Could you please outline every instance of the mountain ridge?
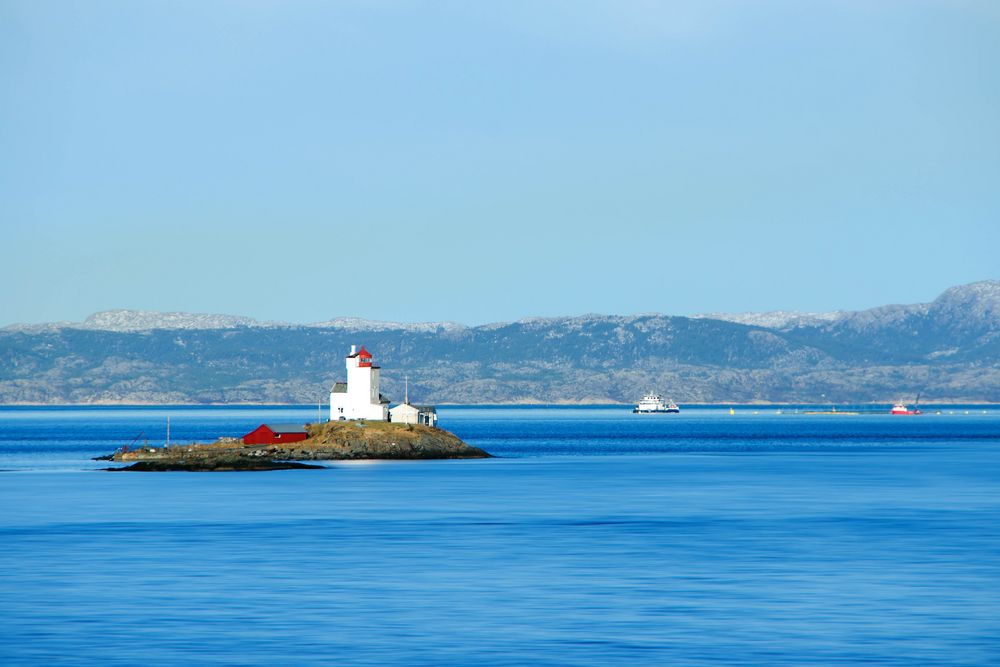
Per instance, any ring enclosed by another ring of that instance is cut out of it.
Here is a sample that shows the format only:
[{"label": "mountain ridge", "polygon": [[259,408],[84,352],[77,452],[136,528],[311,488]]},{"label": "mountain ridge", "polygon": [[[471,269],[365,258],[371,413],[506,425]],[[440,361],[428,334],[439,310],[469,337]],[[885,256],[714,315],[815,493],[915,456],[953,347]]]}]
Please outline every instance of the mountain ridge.
[{"label": "mountain ridge", "polygon": [[[630,403],[651,389],[683,402],[810,402],[829,399],[844,402],[890,401],[922,393],[925,400],[1000,402],[1000,281],[984,281],[947,289],[931,303],[886,306],[815,320],[786,320],[782,326],[764,326],[719,319],[655,314],[534,318],[471,327],[446,323],[399,324],[344,317],[312,325],[249,326],[240,316],[150,318],[96,317],[87,327],[55,326],[43,329],[7,328],[0,330],[0,403],[316,403],[344,373],[343,356],[351,344],[365,343],[382,364],[384,393],[398,400],[406,375],[414,401],[438,403]],[[135,329],[140,322],[165,322],[170,328]]]},{"label": "mountain ridge", "polygon": [[[590,313],[579,315],[527,317],[512,321],[470,325],[450,321],[406,322],[374,320],[356,316],[338,316],[325,321],[306,323],[260,320],[248,316],[177,311],[167,312],[126,309],[112,309],[91,314],[82,322],[64,321],[34,324],[16,323],[5,326],[0,331],[42,331],[63,328],[127,332],[148,331],[159,329],[205,329],[302,327],[343,329],[355,331],[404,330],[429,331],[458,331],[470,329],[494,329],[515,324],[538,326],[568,321],[583,321],[597,319],[660,317],[685,317],[656,312],[630,315]],[[897,313],[901,311],[925,312],[937,304],[948,303],[953,310],[957,304],[973,305],[982,316],[990,316],[1000,324],[1000,280],[985,280],[949,288],[930,303],[879,306],[857,311],[840,310],[823,312],[788,311],[784,310],[734,313],[714,312],[691,315],[689,319],[710,319],[770,329],[785,329],[806,326],[819,326],[849,319],[863,319],[879,313]]]}]

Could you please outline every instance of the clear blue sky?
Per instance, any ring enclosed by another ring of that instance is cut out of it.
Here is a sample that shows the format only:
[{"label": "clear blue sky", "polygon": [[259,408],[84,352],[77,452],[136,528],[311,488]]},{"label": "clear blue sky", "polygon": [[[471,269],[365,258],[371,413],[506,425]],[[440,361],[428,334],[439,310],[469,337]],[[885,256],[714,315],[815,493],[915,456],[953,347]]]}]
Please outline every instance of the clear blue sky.
[{"label": "clear blue sky", "polygon": [[0,324],[80,319],[94,311],[116,308],[228,313],[304,322],[345,315],[408,321],[451,320],[473,324],[540,314],[850,309],[930,299],[951,285],[1000,276],[1000,3],[990,0],[592,2],[214,1],[0,1]]}]

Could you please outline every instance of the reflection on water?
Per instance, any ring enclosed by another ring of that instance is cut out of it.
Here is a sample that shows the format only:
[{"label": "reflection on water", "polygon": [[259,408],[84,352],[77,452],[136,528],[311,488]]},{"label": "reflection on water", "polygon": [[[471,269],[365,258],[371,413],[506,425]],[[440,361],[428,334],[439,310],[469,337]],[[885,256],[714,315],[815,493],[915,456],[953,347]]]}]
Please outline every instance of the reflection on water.
[{"label": "reflection on water", "polygon": [[[329,470],[234,474],[107,474],[86,469],[101,465],[87,460],[144,430],[151,440],[164,437],[165,410],[0,410],[0,467],[13,472],[0,474],[0,624],[6,631],[0,654],[2,664],[72,664],[617,665],[994,664],[1000,663],[1000,530],[1000,414],[836,418],[691,410],[676,416],[633,416],[619,409],[443,409],[442,426],[502,457],[490,460],[332,465]],[[316,408],[171,410],[171,435],[180,441],[243,433],[263,421],[309,420]]]}]

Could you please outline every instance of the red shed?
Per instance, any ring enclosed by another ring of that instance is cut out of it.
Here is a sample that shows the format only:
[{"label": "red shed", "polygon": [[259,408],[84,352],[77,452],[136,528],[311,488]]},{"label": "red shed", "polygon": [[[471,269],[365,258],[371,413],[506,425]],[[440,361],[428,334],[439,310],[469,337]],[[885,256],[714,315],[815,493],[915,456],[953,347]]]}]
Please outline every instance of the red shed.
[{"label": "red shed", "polygon": [[278,444],[294,442],[305,440],[308,436],[306,429],[302,425],[290,424],[263,424],[243,437],[243,443],[248,445],[253,444]]}]

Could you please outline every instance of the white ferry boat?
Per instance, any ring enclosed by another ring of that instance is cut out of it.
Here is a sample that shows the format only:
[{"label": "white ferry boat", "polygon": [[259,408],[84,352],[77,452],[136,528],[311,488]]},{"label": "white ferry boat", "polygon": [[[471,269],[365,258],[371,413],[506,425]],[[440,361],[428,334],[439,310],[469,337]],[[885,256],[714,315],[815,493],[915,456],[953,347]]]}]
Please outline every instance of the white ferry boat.
[{"label": "white ferry boat", "polygon": [[672,401],[665,403],[660,395],[650,393],[643,397],[633,410],[633,413],[680,413],[679,407]]}]

